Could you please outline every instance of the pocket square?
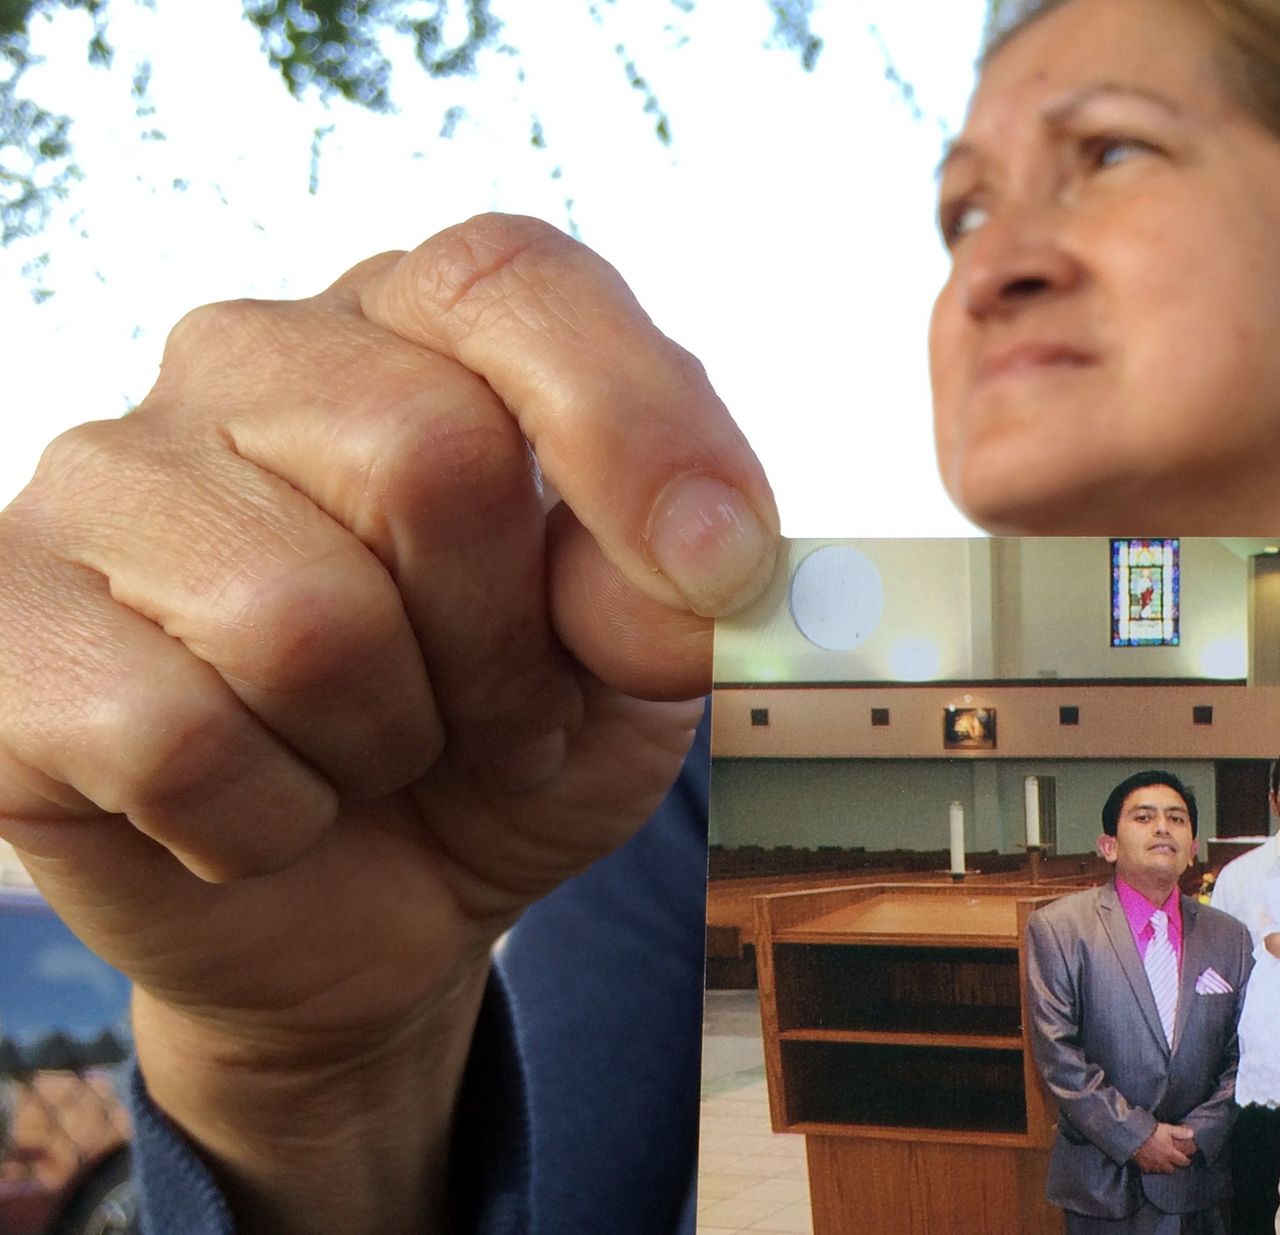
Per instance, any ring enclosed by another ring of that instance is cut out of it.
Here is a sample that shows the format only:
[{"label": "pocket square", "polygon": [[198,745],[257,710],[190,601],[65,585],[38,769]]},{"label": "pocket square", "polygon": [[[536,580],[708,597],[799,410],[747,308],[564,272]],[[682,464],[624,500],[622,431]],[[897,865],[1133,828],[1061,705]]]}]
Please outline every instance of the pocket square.
[{"label": "pocket square", "polygon": [[1195,993],[1200,994],[1220,994],[1231,993],[1236,989],[1213,968],[1209,967],[1200,974],[1195,983]]}]

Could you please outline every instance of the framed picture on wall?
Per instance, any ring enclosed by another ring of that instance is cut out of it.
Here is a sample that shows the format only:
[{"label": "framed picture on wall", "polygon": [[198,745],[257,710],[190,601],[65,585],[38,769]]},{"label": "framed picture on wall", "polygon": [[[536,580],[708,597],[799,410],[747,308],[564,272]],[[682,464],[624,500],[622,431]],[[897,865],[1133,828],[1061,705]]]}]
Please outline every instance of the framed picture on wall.
[{"label": "framed picture on wall", "polygon": [[996,748],[996,710],[992,708],[960,707],[951,706],[943,709],[943,749],[948,750],[991,750]]}]

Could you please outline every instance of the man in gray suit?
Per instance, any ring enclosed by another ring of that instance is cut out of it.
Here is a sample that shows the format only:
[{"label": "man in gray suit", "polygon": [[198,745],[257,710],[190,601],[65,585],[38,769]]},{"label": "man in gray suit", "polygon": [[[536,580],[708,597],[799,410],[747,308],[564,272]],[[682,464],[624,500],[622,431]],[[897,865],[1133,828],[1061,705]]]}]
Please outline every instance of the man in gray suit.
[{"label": "man in gray suit", "polygon": [[1032,914],[1028,931],[1028,975],[1032,1041],[1037,1065],[1059,1108],[1058,1134],[1051,1153],[1047,1182],[1048,1199],[1065,1210],[1067,1235],[1219,1235],[1223,1230],[1217,1207],[1228,1177],[1224,1149],[1231,1120],[1237,1057],[1237,1024],[1252,957],[1248,931],[1232,918],[1179,894],[1177,880],[1196,856],[1196,800],[1176,776],[1159,770],[1131,775],[1113,790],[1104,807],[1099,850],[1114,867],[1115,879],[1098,888],[1064,897]]}]

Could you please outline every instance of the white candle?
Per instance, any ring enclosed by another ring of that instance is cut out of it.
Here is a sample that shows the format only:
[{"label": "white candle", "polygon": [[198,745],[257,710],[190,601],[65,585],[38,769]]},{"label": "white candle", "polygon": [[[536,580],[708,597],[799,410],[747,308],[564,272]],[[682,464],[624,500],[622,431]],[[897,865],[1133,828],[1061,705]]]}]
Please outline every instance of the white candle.
[{"label": "white candle", "polygon": [[1039,847],[1041,843],[1039,785],[1037,776],[1026,776],[1025,781],[1025,824],[1026,844],[1028,848]]},{"label": "white candle", "polygon": [[949,807],[950,841],[950,866],[952,874],[965,874],[965,851],[964,816],[962,804],[958,801],[952,801]]}]

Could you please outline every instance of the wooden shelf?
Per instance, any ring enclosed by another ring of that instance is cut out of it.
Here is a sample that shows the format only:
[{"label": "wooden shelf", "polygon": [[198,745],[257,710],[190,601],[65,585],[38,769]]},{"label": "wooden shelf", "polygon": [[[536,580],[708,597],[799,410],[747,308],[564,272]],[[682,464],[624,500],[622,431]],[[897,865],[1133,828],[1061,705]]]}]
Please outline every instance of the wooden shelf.
[{"label": "wooden shelf", "polygon": [[968,1131],[956,1129],[935,1130],[915,1127],[907,1128],[881,1125],[825,1124],[800,1122],[787,1129],[789,1133],[842,1140],[900,1142],[904,1147],[932,1144],[942,1147],[950,1146],[999,1147],[1014,1150],[1026,1150],[1026,1136],[1020,1133],[1005,1134],[991,1131]]},{"label": "wooden shelf", "polygon": [[779,1032],[780,1041],[844,1042],[854,1044],[881,1044],[908,1047],[927,1047],[944,1046],[992,1050],[1022,1051],[1024,1041],[1019,1037],[1005,1037],[993,1035],[954,1035],[911,1033],[890,1033],[846,1030],[794,1029]]},{"label": "wooden shelf", "polygon": [[[1029,912],[1068,889],[1006,884],[867,884],[765,895],[755,899],[756,947],[771,1115],[775,1130],[804,1133],[808,1138],[815,1235],[839,1235],[849,1229],[850,1187],[870,1170],[886,1175],[874,1199],[858,1184],[859,1214],[879,1230],[924,1229],[915,1196],[927,1192],[930,1221],[951,1222],[940,1230],[1060,1231],[1060,1218],[1043,1200],[1043,1169],[1053,1134],[1054,1114],[1032,1062],[1026,1027],[1024,936]],[[1023,1227],[1018,1213],[992,1212],[992,1197],[1017,1195],[1031,1225]]]},{"label": "wooden shelf", "polygon": [[775,940],[771,956],[778,1029],[843,1029],[885,1033],[1014,1038],[1022,1039],[1018,952],[1009,946],[960,947],[916,942],[907,948],[881,941],[848,943],[796,943]]},{"label": "wooden shelf", "polygon": [[883,889],[868,898],[824,913],[777,933],[778,942],[836,943],[841,945],[890,944],[899,947],[934,947],[941,934],[952,947],[1016,946],[1017,898],[962,886],[946,890],[933,886],[923,890],[918,886],[905,894],[894,888]]},{"label": "wooden shelf", "polygon": [[805,1123],[894,1127],[940,1131],[948,1129],[1026,1134],[1027,1118],[1021,1054],[1004,1049],[864,1043],[789,1041],[782,1044],[782,1066],[788,1077],[786,1125]]},{"label": "wooden shelf", "polygon": [[818,1126],[862,1135],[876,1127],[953,1136],[994,1135],[1028,1147],[1049,1145],[1053,1119],[1031,1060],[1025,1025],[1023,938],[1026,918],[1035,906],[1060,893],[1024,886],[907,884],[849,886],[766,896],[756,899],[756,941],[772,1119],[778,1132]]}]

